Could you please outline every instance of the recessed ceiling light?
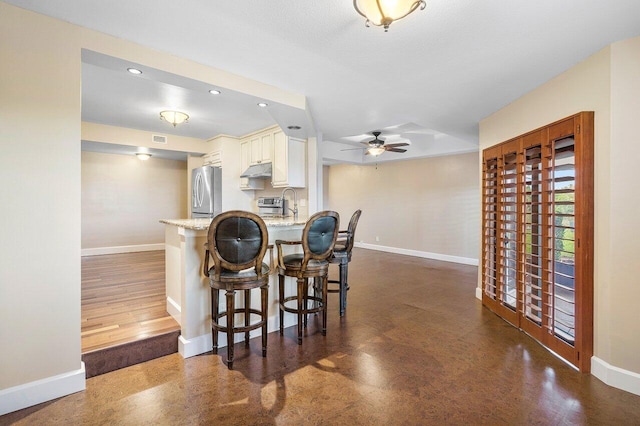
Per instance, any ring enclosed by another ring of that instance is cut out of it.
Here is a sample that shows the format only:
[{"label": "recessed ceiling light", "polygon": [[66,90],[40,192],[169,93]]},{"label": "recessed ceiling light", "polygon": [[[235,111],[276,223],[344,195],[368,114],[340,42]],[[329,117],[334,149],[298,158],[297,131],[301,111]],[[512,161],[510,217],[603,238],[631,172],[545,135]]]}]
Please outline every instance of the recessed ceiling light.
[{"label": "recessed ceiling light", "polygon": [[291,125],[287,127],[288,129],[293,130],[299,130],[302,128],[299,126],[295,125]]},{"label": "recessed ceiling light", "polygon": [[218,95],[222,93],[220,91],[215,89],[211,89],[210,91],[209,89],[209,93],[213,95]]},{"label": "recessed ceiling light", "polygon": [[138,75],[142,74],[142,71],[138,69],[134,68],[127,68],[127,71],[133,74]]},{"label": "recessed ceiling light", "polygon": [[257,104],[258,106],[263,108],[268,106],[268,104],[264,102],[261,102]]}]

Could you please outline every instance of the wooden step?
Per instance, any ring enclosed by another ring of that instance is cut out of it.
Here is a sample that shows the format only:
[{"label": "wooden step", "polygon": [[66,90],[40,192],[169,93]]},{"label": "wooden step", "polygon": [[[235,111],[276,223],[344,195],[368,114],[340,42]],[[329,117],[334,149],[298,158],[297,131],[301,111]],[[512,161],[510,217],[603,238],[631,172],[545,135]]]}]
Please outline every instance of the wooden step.
[{"label": "wooden step", "polygon": [[165,277],[165,251],[154,251],[82,257],[82,315],[81,319],[82,359],[85,363],[86,374],[87,378],[177,352],[180,325],[166,312]]},{"label": "wooden step", "polygon": [[178,343],[179,331],[173,331],[138,340],[100,349],[82,354],[82,360],[85,364],[86,378],[88,378],[133,365],[174,353],[178,352]]}]

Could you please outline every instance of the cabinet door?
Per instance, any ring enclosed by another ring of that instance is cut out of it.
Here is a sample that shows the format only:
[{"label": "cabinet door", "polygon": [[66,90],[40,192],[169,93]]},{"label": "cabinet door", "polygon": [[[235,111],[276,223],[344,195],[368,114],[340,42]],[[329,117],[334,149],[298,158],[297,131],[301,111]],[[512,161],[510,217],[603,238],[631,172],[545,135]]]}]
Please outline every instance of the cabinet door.
[{"label": "cabinet door", "polygon": [[221,151],[213,151],[211,152],[206,154],[203,158],[203,164],[205,165],[209,165],[217,167],[222,167],[222,156]]},{"label": "cabinet door", "polygon": [[262,143],[260,137],[255,137],[250,140],[250,165],[260,164],[262,161]]},{"label": "cabinet door", "polygon": [[288,161],[287,136],[281,131],[276,131],[273,135],[273,148],[272,171],[272,186],[276,187],[279,186],[286,186],[288,183]]},{"label": "cabinet door", "polygon": [[261,136],[261,162],[272,162],[272,140],[273,136],[272,133],[270,133]]},{"label": "cabinet door", "polygon": [[[249,167],[250,163],[251,147],[251,143],[248,141],[241,143],[241,162],[240,160],[241,169],[239,173],[241,174]],[[249,188],[249,178],[240,178],[240,188]]]}]

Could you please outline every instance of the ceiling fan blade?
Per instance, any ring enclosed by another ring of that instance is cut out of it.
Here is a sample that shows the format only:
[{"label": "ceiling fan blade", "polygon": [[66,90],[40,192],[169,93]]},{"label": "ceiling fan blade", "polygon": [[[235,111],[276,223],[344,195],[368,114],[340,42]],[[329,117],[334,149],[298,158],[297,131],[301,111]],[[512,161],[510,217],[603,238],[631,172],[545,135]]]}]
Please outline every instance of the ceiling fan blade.
[{"label": "ceiling fan blade", "polygon": [[339,151],[343,151],[358,150],[362,150],[367,149],[363,147],[361,148],[359,147],[357,148],[343,149]]},{"label": "ceiling fan blade", "polygon": [[394,143],[390,144],[384,145],[389,148],[393,148],[403,146],[409,146],[409,144],[407,143]]},{"label": "ceiling fan blade", "polygon": [[364,145],[369,146],[370,142],[374,142],[372,141],[368,142],[359,142]]},{"label": "ceiling fan blade", "polygon": [[396,148],[386,148],[386,151],[392,152],[396,152],[403,153],[407,151],[406,149]]}]

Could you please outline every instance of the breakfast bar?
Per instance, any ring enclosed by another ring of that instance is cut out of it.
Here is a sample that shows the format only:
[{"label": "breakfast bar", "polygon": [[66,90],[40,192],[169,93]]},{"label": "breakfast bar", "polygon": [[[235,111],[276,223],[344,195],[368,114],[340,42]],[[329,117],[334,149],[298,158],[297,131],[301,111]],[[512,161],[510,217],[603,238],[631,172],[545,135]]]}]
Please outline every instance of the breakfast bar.
[{"label": "breakfast bar", "polygon": [[[181,334],[178,347],[179,353],[186,358],[212,350],[211,321],[211,298],[209,280],[203,273],[207,233],[211,219],[198,219],[167,219],[159,221],[165,224],[166,298],[167,312],[181,325]],[[307,218],[284,217],[264,219],[269,235],[269,244],[274,244],[275,240],[299,240]],[[271,265],[271,274],[269,282],[268,315],[268,332],[278,330],[277,274],[275,270],[275,261],[277,254],[268,249],[264,262]],[[285,328],[296,324],[295,316],[288,314],[285,318]],[[226,336],[220,333],[219,348],[227,345]],[[259,294],[256,292],[251,301],[254,306],[259,306]],[[295,286],[295,281],[288,278],[285,287]],[[260,335],[260,329],[251,332],[251,338]],[[244,296],[238,294],[239,300]]]}]

